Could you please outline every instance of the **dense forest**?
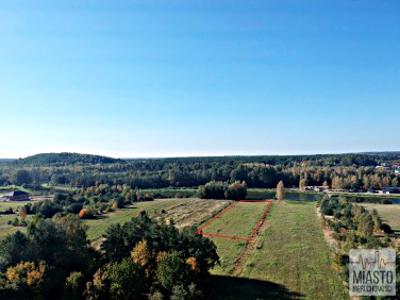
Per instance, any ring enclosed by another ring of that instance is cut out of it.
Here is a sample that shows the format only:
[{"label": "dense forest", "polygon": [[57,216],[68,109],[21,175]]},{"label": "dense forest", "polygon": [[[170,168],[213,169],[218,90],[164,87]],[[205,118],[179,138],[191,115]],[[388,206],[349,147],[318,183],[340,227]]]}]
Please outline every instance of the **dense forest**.
[{"label": "dense forest", "polygon": [[37,217],[29,224],[26,233],[17,232],[0,241],[0,299],[74,299],[98,300],[113,299],[118,300],[127,299],[207,299],[206,292],[210,290],[207,286],[209,277],[208,272],[219,260],[215,245],[208,239],[194,233],[191,227],[179,232],[172,224],[158,223],[150,218],[144,211],[139,216],[123,224],[113,224],[108,228],[100,249],[94,249],[90,244],[86,234],[87,228],[76,215],[56,216],[51,219]]},{"label": "dense forest", "polygon": [[45,166],[43,165],[60,165],[83,164],[101,164],[120,163],[124,163],[124,160],[102,156],[96,155],[73,153],[69,153],[66,152],[62,153],[53,153],[39,154],[27,157],[22,159],[14,160],[13,163],[20,165]]},{"label": "dense forest", "polygon": [[274,188],[281,179],[287,187],[327,186],[333,189],[345,189],[357,191],[365,191],[369,189],[381,189],[391,186],[400,186],[399,180],[400,152],[384,152],[379,153],[279,156],[241,156],[207,157],[170,158],[158,159],[116,159],[99,156],[72,153],[48,154],[41,154],[22,159],[0,163],[0,185],[24,185],[39,186],[46,183],[76,187],[88,187],[103,183],[112,185],[125,184],[133,188],[195,187],[203,185],[211,181],[219,181],[231,183],[236,181],[245,182],[248,187]]}]

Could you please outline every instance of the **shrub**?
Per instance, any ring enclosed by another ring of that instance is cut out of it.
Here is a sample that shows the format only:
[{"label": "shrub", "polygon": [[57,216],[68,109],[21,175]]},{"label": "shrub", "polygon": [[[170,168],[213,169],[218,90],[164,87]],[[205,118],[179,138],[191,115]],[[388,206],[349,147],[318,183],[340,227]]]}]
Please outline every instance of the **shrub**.
[{"label": "shrub", "polygon": [[245,182],[241,182],[237,181],[228,186],[224,194],[226,199],[237,200],[245,199],[247,194],[247,186]]},{"label": "shrub", "polygon": [[76,300],[82,299],[82,295],[84,290],[85,284],[84,275],[80,272],[73,272],[66,278],[64,286],[64,299],[67,300],[67,299]]},{"label": "shrub", "polygon": [[226,185],[222,182],[211,181],[204,185],[199,187],[199,192],[200,198],[205,199],[225,199],[225,191]]},{"label": "shrub", "polygon": [[88,208],[83,208],[79,213],[79,217],[82,219],[92,219],[94,218],[96,213],[95,213],[94,209]]}]

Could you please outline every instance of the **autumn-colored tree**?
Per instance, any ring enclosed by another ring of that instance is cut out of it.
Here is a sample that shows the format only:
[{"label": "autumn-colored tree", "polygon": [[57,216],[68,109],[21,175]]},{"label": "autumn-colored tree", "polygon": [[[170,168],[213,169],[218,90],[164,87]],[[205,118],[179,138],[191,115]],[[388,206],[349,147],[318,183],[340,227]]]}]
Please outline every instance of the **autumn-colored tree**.
[{"label": "autumn-colored tree", "polygon": [[162,262],[168,255],[169,254],[165,251],[161,251],[157,253],[156,259],[157,263]]},{"label": "autumn-colored tree", "polygon": [[378,231],[381,230],[382,223],[378,213],[376,209],[373,209],[371,213],[372,218],[374,225],[374,231]]},{"label": "autumn-colored tree", "polygon": [[372,217],[368,212],[367,214],[366,212],[362,214],[360,220],[358,227],[358,233],[363,237],[368,237],[372,235],[373,234],[374,226],[374,222]]},{"label": "autumn-colored tree", "polygon": [[143,267],[145,267],[149,262],[151,258],[151,254],[148,248],[146,239],[141,241],[136,244],[131,253],[131,257],[134,263],[135,263]]},{"label": "autumn-colored tree", "polygon": [[79,216],[81,219],[85,219],[87,216],[87,210],[85,209],[81,209],[80,213],[79,211]]},{"label": "autumn-colored tree", "polygon": [[44,263],[40,263],[37,267],[33,262],[21,262],[14,266],[9,267],[6,271],[6,278],[11,285],[15,287],[15,289],[25,289],[23,288],[35,289],[39,288],[43,280],[43,277],[46,269],[46,265]]},{"label": "autumn-colored tree", "polygon": [[391,182],[391,184],[394,188],[395,187],[399,186],[399,179],[396,177],[394,177]]},{"label": "autumn-colored tree", "polygon": [[307,180],[305,178],[301,178],[303,179],[300,179],[299,183],[299,187],[300,191],[305,191],[305,189],[307,185]]},{"label": "autumn-colored tree", "polygon": [[25,220],[27,216],[27,212],[25,207],[20,207],[18,211],[18,214],[21,219],[21,220]]},{"label": "autumn-colored tree", "polygon": [[285,189],[283,181],[282,180],[278,183],[276,193],[276,198],[279,200],[283,200],[285,196]]},{"label": "autumn-colored tree", "polygon": [[143,269],[138,265],[132,262],[129,258],[126,258],[121,261],[108,264],[102,270],[100,269],[94,274],[93,281],[88,283],[84,292],[86,299],[104,299],[117,300],[124,299],[128,300],[141,299],[143,294],[145,291],[145,282]]},{"label": "autumn-colored tree", "polygon": [[354,210],[354,221],[358,224],[360,222],[362,214],[363,214],[365,210],[362,206],[358,205],[355,205],[353,206]]},{"label": "autumn-colored tree", "polygon": [[200,268],[199,263],[198,263],[196,258],[194,257],[189,257],[186,261],[187,264],[191,267],[192,271],[199,272],[200,272]]},{"label": "autumn-colored tree", "polygon": [[118,209],[118,202],[114,200],[112,202],[111,208],[114,210]]}]

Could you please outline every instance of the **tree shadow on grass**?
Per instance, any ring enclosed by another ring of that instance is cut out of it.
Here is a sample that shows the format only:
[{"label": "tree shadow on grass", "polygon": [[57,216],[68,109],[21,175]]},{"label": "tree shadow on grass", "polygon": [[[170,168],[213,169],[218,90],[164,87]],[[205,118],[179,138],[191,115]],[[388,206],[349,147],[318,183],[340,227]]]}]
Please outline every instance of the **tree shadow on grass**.
[{"label": "tree shadow on grass", "polygon": [[278,284],[266,281],[244,278],[224,276],[219,276],[213,275],[211,278],[209,293],[205,298],[212,300],[237,300],[276,299],[300,299],[304,298],[304,295],[294,292],[289,291],[286,287]]}]

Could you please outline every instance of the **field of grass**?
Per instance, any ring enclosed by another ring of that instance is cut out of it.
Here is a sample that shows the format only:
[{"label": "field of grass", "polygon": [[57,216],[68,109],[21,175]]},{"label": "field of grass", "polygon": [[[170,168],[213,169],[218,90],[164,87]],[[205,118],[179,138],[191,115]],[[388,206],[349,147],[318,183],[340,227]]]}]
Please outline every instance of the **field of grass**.
[{"label": "field of grass", "polygon": [[9,208],[12,208],[15,212],[15,209],[29,203],[32,203],[32,201],[13,201],[11,202],[0,202],[0,211],[3,211]]},{"label": "field of grass", "polygon": [[22,231],[26,230],[25,229],[24,227],[17,227],[10,225],[7,224],[8,221],[13,220],[14,220],[16,216],[14,215],[0,215],[0,240],[4,238],[9,234],[11,234],[19,230]]},{"label": "field of grass", "polygon": [[246,241],[238,240],[233,240],[221,238],[211,238],[217,247],[217,251],[220,258],[220,264],[213,268],[211,273],[215,275],[224,275],[231,274],[235,267],[235,263],[240,254],[244,249],[246,245]]},{"label": "field of grass", "polygon": [[[6,215],[0,214],[0,240],[4,238],[9,234],[11,234],[19,230],[21,231],[25,231],[27,227],[19,227],[13,226],[8,224],[8,221],[13,220],[18,216],[15,214],[10,215]],[[0,202],[0,211],[4,211],[10,208],[11,208],[16,212],[18,208],[26,204],[31,203],[33,202],[31,201],[15,201],[11,202]],[[32,217],[30,216],[29,215],[27,221]]]},{"label": "field of grass", "polygon": [[[208,227],[204,229],[204,233],[216,233],[228,235],[247,237],[258,222],[268,203],[257,202],[259,203],[253,203],[241,202],[236,205],[236,207],[228,211],[218,219],[211,223]],[[216,267],[212,270],[212,274],[219,275],[224,275],[231,274],[234,269],[236,261],[246,246],[246,241],[221,238],[212,238],[217,247],[217,251],[220,258],[220,265]]]},{"label": "field of grass", "polygon": [[375,209],[379,212],[378,213],[382,219],[383,222],[388,224],[392,229],[397,231],[400,230],[400,205],[396,204],[378,204],[362,203],[362,204],[366,209],[371,210]]},{"label": "field of grass", "polygon": [[160,199],[152,201],[138,203],[130,207],[118,210],[98,219],[85,221],[88,226],[88,235],[89,239],[94,240],[99,239],[105,233],[107,228],[112,224],[119,223],[123,223],[138,215],[144,209],[150,216],[167,221],[173,219],[177,227],[189,226],[203,222],[216,212],[222,209],[230,203],[230,201],[192,199]]},{"label": "field of grass", "polygon": [[270,216],[266,217],[270,225],[260,238],[263,243],[261,249],[254,249],[243,269],[241,276],[246,278],[266,281],[283,286],[291,292],[300,295],[306,299],[348,299],[340,278],[331,268],[330,251],[325,241],[315,210],[315,204],[307,202],[283,202],[274,204]]},{"label": "field of grass", "polygon": [[267,205],[265,202],[247,203],[249,202],[239,202],[236,207],[230,210],[220,218],[211,223],[204,231],[206,233],[218,233],[228,235],[234,235],[241,236],[246,238],[251,232],[261,217],[261,216]]}]

